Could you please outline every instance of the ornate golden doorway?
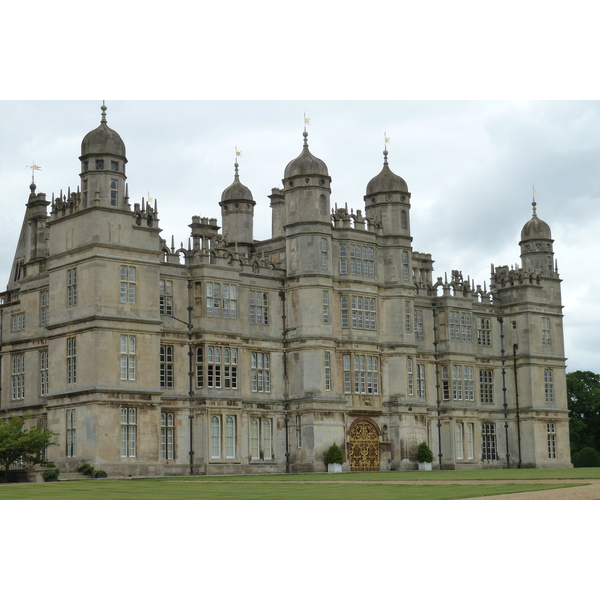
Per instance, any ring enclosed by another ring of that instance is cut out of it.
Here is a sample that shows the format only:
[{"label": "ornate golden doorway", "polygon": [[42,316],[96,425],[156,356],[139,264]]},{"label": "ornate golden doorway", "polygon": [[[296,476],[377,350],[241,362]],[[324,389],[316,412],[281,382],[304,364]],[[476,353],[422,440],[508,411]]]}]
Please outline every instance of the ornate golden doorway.
[{"label": "ornate golden doorway", "polygon": [[350,471],[380,471],[380,459],[379,436],[378,432],[375,426],[368,421],[360,420],[353,424],[350,431],[349,450]]}]

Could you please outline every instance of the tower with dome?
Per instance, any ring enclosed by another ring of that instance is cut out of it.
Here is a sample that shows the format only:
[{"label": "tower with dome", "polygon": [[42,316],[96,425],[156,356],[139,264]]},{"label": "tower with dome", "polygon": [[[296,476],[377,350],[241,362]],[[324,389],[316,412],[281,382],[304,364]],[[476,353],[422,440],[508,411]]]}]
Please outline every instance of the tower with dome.
[{"label": "tower with dome", "polygon": [[78,188],[49,196],[32,183],[8,286],[0,296],[3,338],[0,407],[3,417],[19,414],[58,433],[57,445],[48,448],[48,458],[64,473],[75,473],[84,461],[114,477],[325,471],[324,456],[334,442],[343,450],[346,471],[415,470],[417,446],[425,440],[435,453],[434,468],[570,467],[561,292],[550,227],[538,217],[536,204],[520,235],[521,265],[493,266],[489,284],[476,285],[460,271],[434,278],[432,255],[412,250],[411,195],[406,181],[392,171],[385,147],[382,170],[367,183],[363,207],[331,206],[331,179],[326,163],[311,152],[305,129],[300,154],[282,169],[281,187],[271,189],[272,233],[268,240],[254,240],[253,225],[256,202],[236,161],[232,182],[215,202],[220,208],[220,222],[213,216],[190,216],[190,240],[179,248],[162,236],[157,202],[128,198],[126,145],[116,131],[108,127],[107,107],[102,105],[100,125],[82,138]]}]

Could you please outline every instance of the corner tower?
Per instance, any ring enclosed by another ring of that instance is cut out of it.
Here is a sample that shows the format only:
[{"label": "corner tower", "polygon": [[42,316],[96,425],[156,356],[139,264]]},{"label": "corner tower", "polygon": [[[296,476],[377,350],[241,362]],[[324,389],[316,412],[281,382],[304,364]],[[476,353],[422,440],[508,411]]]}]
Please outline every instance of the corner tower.
[{"label": "corner tower", "polygon": [[107,107],[103,104],[101,108],[101,121],[100,126],[90,132],[83,138],[81,146],[81,194],[82,208],[97,205],[106,206],[130,210],[125,184],[126,180],[125,167],[127,162],[125,146],[121,138],[117,132],[108,127],[106,117]]},{"label": "corner tower", "polygon": [[526,223],[522,229],[520,242],[522,267],[526,272],[536,272],[542,275],[553,277],[556,273],[554,261],[553,242],[549,225],[538,217],[536,211],[536,203],[534,199],[532,203],[532,218]]},{"label": "corner tower", "polygon": [[238,170],[239,166],[237,162],[234,165],[235,170],[234,181],[230,186],[223,191],[220,202],[223,230],[223,234],[229,244],[235,243],[248,249],[253,243],[253,220],[255,203],[250,189],[240,182]]},{"label": "corner tower", "polygon": [[384,235],[400,235],[410,238],[410,194],[405,180],[391,171],[388,164],[388,152],[386,148],[383,153],[384,157],[384,163],[381,172],[370,180],[366,188],[365,203],[365,213],[368,220],[372,223],[378,223],[382,227]]},{"label": "corner tower", "polygon": [[286,226],[301,222],[308,223],[325,223],[331,225],[330,205],[331,181],[326,164],[320,159],[312,155],[308,147],[308,134],[306,129],[303,133],[304,139],[303,149],[300,155],[289,163],[285,168],[283,181],[286,210]]}]

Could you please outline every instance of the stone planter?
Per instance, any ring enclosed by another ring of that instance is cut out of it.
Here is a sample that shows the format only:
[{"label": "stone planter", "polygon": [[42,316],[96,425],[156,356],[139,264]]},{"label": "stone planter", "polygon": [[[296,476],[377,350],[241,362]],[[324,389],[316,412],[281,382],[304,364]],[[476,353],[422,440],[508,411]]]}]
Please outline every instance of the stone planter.
[{"label": "stone planter", "polygon": [[338,463],[331,463],[327,465],[328,469],[328,473],[341,473],[342,471],[342,464]]},{"label": "stone planter", "polygon": [[432,463],[428,462],[419,462],[418,465],[418,470],[421,471],[431,471],[432,469]]}]

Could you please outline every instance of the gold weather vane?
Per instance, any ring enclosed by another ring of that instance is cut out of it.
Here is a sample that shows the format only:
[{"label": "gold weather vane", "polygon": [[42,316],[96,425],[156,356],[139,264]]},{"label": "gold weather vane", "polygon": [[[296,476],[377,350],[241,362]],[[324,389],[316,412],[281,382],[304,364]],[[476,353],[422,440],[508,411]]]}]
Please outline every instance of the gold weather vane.
[{"label": "gold weather vane", "polygon": [[41,170],[41,167],[35,164],[33,161],[31,166],[26,166],[26,168],[31,168],[32,170],[32,183],[34,183],[34,179],[35,171],[37,170]]},{"label": "gold weather vane", "polygon": [[239,152],[236,145],[235,149],[235,153],[236,159],[237,162],[237,157],[239,157],[243,154],[242,153],[240,150]]},{"label": "gold weather vane", "polygon": [[386,145],[390,143],[390,139],[387,135],[385,131],[384,134],[384,144]]},{"label": "gold weather vane", "polygon": [[306,131],[306,125],[310,125],[310,118],[308,118],[306,117],[306,113],[304,113],[304,131]]},{"label": "gold weather vane", "polygon": [[537,191],[534,186],[532,186],[533,196],[532,204],[533,210],[533,215],[536,216],[536,204],[537,206],[536,197]]}]

